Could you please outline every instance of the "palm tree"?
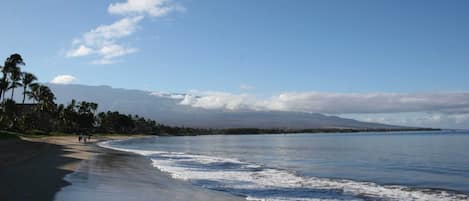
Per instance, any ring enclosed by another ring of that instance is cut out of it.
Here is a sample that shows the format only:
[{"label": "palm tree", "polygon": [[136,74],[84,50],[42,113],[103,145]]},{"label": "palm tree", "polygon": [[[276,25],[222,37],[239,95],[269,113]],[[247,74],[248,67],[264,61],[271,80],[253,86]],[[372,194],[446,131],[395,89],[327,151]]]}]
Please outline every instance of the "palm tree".
[{"label": "palm tree", "polygon": [[21,75],[22,74],[20,70],[20,68],[16,67],[17,68],[12,68],[12,71],[10,73],[10,81],[11,79],[10,86],[7,88],[12,90],[11,94],[11,98],[13,101],[14,96],[14,92],[15,88],[22,86],[23,86],[22,82],[20,81],[22,80]]},{"label": "palm tree", "polygon": [[[1,79],[0,80],[0,98],[2,98],[4,94],[3,92],[7,89],[8,85],[9,85],[6,80],[7,76],[5,67],[0,66],[0,71],[2,74],[3,75]],[[3,103],[3,98],[2,101]]]},{"label": "palm tree", "polygon": [[23,95],[23,99],[22,103],[24,104],[25,103],[26,95],[31,91],[27,91],[27,89],[33,82],[37,80],[37,77],[31,73],[25,72],[23,74],[22,72],[22,77]]},{"label": "palm tree", "polygon": [[29,87],[30,91],[27,91],[28,98],[33,100],[34,103],[37,103],[39,99],[40,94],[38,93],[40,93],[39,88],[40,88],[40,84],[36,83],[32,83],[34,84],[30,84]]},{"label": "palm tree", "polygon": [[0,81],[0,97],[2,97],[2,103],[4,102],[6,91],[7,91],[9,86],[10,86],[10,82],[7,77],[8,75],[4,67],[2,70],[2,71],[5,78],[6,79],[2,78]]},{"label": "palm tree", "polygon": [[31,91],[32,92],[27,95],[38,103],[38,108],[36,108],[40,111],[43,111],[50,112],[56,109],[55,102],[54,103],[55,97],[55,96],[52,92],[49,87],[48,87],[44,85],[37,84],[29,86],[31,87]]},{"label": "palm tree", "polygon": [[2,97],[2,103],[4,98],[5,93],[8,88],[9,84],[8,80],[5,80],[1,79],[0,82],[0,97]]},{"label": "palm tree", "polygon": [[30,85],[31,92],[27,94],[29,98],[33,99],[36,103],[34,110],[38,118],[37,128],[44,130],[50,131],[53,127],[53,118],[56,113],[57,108],[55,102],[55,96],[50,89],[46,86],[34,83]]},{"label": "palm tree", "polygon": [[76,110],[77,106],[76,101],[75,99],[71,99],[73,100],[64,108],[64,112],[65,126],[68,131],[72,131],[76,130],[76,121],[78,120],[78,116]]},{"label": "palm tree", "polygon": [[20,71],[19,69],[19,65],[25,65],[25,64],[20,54],[12,54],[11,56],[6,59],[3,67],[1,70],[1,71],[3,75],[0,82],[1,83],[0,94],[4,100],[5,96],[5,94],[8,89],[9,84],[10,86],[8,79],[8,74],[9,74],[14,71]]},{"label": "palm tree", "polygon": [[[3,76],[1,80],[0,78],[0,98],[1,100],[3,89],[3,82],[4,84],[3,80]],[[0,72],[3,72],[3,66],[0,65]]]}]

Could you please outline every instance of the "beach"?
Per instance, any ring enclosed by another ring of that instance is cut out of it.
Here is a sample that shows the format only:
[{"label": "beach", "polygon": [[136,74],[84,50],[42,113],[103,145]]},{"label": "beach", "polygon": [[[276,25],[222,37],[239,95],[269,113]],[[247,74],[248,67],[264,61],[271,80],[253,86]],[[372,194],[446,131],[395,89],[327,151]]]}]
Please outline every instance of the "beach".
[{"label": "beach", "polygon": [[[76,136],[61,136],[55,137],[12,139],[0,141],[0,179],[0,200],[10,201],[35,200],[41,201],[62,200],[175,200],[245,200],[241,198],[220,192],[208,190],[172,179],[167,175],[151,167],[151,161],[146,158],[129,153],[114,151],[98,147],[95,142],[106,140],[128,138],[128,136],[122,136],[102,137],[98,139],[93,139],[88,144],[78,143]],[[81,178],[88,178],[84,183],[76,182],[77,175]],[[94,185],[99,185],[105,189],[96,189]],[[101,179],[92,179],[97,177]]]}]

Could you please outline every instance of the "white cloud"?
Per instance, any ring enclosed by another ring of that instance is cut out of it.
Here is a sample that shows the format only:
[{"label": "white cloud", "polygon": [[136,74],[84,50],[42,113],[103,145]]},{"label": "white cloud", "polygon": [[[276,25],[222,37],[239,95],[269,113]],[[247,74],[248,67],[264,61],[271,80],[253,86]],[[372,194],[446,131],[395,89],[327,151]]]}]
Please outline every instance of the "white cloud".
[{"label": "white cloud", "polygon": [[247,94],[235,94],[220,92],[203,92],[194,90],[190,93],[176,98],[180,104],[199,108],[229,110],[286,111],[329,114],[352,118],[364,121],[401,125],[431,127],[441,127],[466,128],[469,123],[469,92],[447,92],[425,93],[331,93],[309,92],[298,93],[293,92],[289,93],[283,93],[266,98],[259,98],[253,95]]},{"label": "white cloud", "polygon": [[125,55],[137,52],[138,48],[125,47],[117,42],[121,39],[129,36],[136,32],[138,28],[138,23],[144,18],[141,16],[136,16],[134,17],[127,17],[108,25],[102,25],[88,32],[84,33],[82,37],[73,40],[72,43],[73,48],[67,53],[67,57],[79,57],[93,55],[98,58],[93,61],[94,64],[111,64],[117,61],[113,58],[121,57]]},{"label": "white cloud", "polygon": [[204,92],[203,96],[190,95],[188,94],[183,97],[180,104],[209,109],[226,109],[231,110],[246,109],[250,109],[250,106],[254,103],[250,101],[254,101],[250,96],[245,94],[237,95],[221,92]]},{"label": "white cloud", "polygon": [[174,11],[180,11],[185,9],[183,7],[168,0],[129,0],[125,2],[110,4],[107,11],[112,14],[120,14],[125,16],[123,18],[111,24],[105,25],[101,25],[85,33],[80,37],[72,40],[72,46],[65,56],[68,57],[77,57],[92,56],[94,57],[93,64],[110,64],[118,62],[117,58],[137,52],[137,48],[124,46],[122,41],[123,39],[131,36],[138,31],[140,22],[144,19],[144,15],[147,15],[151,17],[162,17]]},{"label": "white cloud", "polygon": [[130,15],[134,14],[141,15],[146,14],[155,17],[159,17],[164,16],[174,11],[184,11],[185,8],[178,4],[176,4],[169,0],[128,0],[123,3],[117,3],[109,5],[108,10],[110,14]]},{"label": "white cloud", "polygon": [[57,84],[69,84],[77,80],[77,78],[71,75],[59,75],[55,77],[50,81],[50,83]]},{"label": "white cloud", "polygon": [[80,45],[75,49],[73,49],[68,52],[67,52],[66,56],[69,57],[77,57],[86,56],[92,53],[93,51],[92,49],[87,47],[84,45]]},{"label": "white cloud", "polygon": [[109,25],[103,25],[99,26],[83,35],[82,41],[78,40],[83,43],[90,45],[101,45],[114,42],[118,39],[129,36],[136,32],[138,27],[138,23],[145,17],[142,16],[136,16],[132,17],[126,17],[119,20]]},{"label": "white cloud", "polygon": [[185,94],[171,93],[156,91],[152,91],[154,92],[150,92],[150,95],[162,97],[169,98],[177,100],[183,99],[185,98]]},{"label": "white cloud", "polygon": [[450,128],[468,128],[467,126],[469,123],[469,113],[463,114],[444,113],[438,112],[404,112],[400,113],[390,113],[368,114],[356,114],[338,115],[342,117],[355,119],[360,121],[375,122],[388,124],[410,126],[427,127]]},{"label": "white cloud", "polygon": [[187,95],[181,100],[181,104],[190,105],[194,107],[208,108],[213,109],[232,109],[247,108],[255,110],[265,110],[288,111],[307,112],[331,114],[384,113],[415,112],[467,113],[469,113],[469,92],[422,93],[324,93],[314,92],[292,93],[284,93],[264,99],[260,99],[252,95],[246,94],[233,94],[221,92],[196,92],[198,96],[192,95]]},{"label": "white cloud", "polygon": [[104,58],[108,58],[108,59],[122,56],[124,55],[133,53],[138,51],[138,49],[134,48],[127,48],[120,45],[114,44],[109,44],[111,45],[106,45],[102,47],[99,51],[99,55],[100,53]]},{"label": "white cloud", "polygon": [[326,93],[308,92],[306,93],[284,93],[273,97],[269,100],[265,102],[266,107],[278,110],[290,110],[297,111],[318,112],[332,114],[357,113],[385,113],[408,112],[436,111],[445,112],[458,112],[469,109],[469,92],[426,93],[344,93]]}]

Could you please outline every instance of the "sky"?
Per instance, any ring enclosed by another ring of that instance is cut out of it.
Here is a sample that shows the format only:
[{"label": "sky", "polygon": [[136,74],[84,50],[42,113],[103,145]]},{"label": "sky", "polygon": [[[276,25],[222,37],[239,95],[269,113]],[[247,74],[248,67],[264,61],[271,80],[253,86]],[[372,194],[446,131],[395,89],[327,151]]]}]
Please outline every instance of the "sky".
[{"label": "sky", "polygon": [[16,0],[2,2],[0,42],[0,55],[6,57],[13,53],[21,53],[27,64],[24,69],[37,75],[41,81],[64,84],[105,85],[122,88],[193,94],[182,99],[181,103],[204,108],[275,110],[318,112],[369,121],[403,125],[454,128],[469,128],[469,1],[401,0],[317,0],[275,0],[206,0],[202,1],[188,0],[44,0],[40,1]]}]

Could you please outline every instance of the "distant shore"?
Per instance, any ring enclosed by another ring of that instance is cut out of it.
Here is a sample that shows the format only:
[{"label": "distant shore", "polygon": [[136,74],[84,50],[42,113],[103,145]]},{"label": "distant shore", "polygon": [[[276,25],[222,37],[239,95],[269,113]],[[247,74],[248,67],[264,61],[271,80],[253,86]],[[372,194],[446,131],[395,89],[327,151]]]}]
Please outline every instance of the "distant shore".
[{"label": "distant shore", "polygon": [[216,129],[202,129],[197,132],[184,133],[168,134],[161,134],[164,136],[187,136],[210,135],[242,135],[249,134],[247,135],[258,134],[286,134],[309,133],[346,133],[369,132],[400,132],[423,131],[440,131],[443,129],[437,128],[407,128],[402,128],[322,128],[300,129],[274,129],[252,128],[238,128]]}]

